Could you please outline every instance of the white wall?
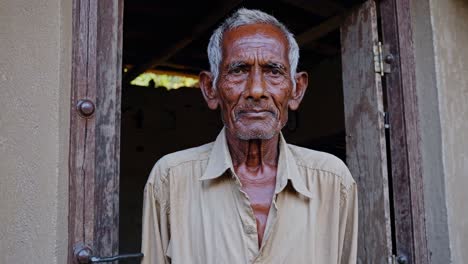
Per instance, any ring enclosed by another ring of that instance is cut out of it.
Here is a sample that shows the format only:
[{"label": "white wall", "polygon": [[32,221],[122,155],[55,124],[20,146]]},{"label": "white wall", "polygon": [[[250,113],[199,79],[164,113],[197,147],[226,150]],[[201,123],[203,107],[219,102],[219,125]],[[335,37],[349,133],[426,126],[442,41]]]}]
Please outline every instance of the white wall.
[{"label": "white wall", "polygon": [[68,162],[69,109],[70,95],[71,37],[71,1],[62,0],[0,0],[0,184],[0,263],[66,263],[67,251]]},{"label": "white wall", "polygon": [[413,0],[412,4],[413,26],[416,60],[416,80],[418,93],[421,128],[422,150],[424,174],[424,188],[428,242],[431,255],[431,263],[465,263],[468,258],[468,191],[464,190],[468,187],[468,52],[466,48],[468,41],[468,2],[464,0]]}]

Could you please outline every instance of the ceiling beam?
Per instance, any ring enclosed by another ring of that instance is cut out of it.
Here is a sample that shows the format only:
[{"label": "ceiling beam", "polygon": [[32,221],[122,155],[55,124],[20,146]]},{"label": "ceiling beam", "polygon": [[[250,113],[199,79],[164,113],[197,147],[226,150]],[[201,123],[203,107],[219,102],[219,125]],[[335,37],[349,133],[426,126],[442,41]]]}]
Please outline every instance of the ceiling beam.
[{"label": "ceiling beam", "polygon": [[315,1],[305,0],[282,0],[285,2],[305,10],[312,14],[323,17],[329,17],[345,11],[345,7],[340,4],[336,1],[330,0]]},{"label": "ceiling beam", "polygon": [[307,30],[296,37],[297,42],[301,46],[314,42],[323,37],[329,33],[339,28],[345,17],[344,13],[341,13],[330,18],[318,25]]},{"label": "ceiling beam", "polygon": [[161,64],[155,69],[158,69],[158,67],[159,67],[167,69],[173,69],[174,71],[185,72],[189,72],[193,74],[200,74],[198,73],[202,71],[205,69],[200,66],[191,64],[192,65],[184,65],[170,62],[166,62]]},{"label": "ceiling beam", "polygon": [[327,56],[331,56],[336,55],[340,53],[340,47],[334,45],[328,44],[321,42],[312,42],[305,46],[301,46],[301,50],[314,52],[314,53],[323,55]]},{"label": "ceiling beam", "polygon": [[[319,39],[325,36],[329,33],[340,28],[344,20],[350,13],[359,8],[362,5],[358,3],[353,6],[346,9],[342,9],[339,13],[327,19],[318,25],[313,27],[298,35],[296,38],[297,41],[300,46],[304,46],[306,45],[311,46],[316,45],[320,45],[316,43]],[[291,1],[297,1],[293,0]]]},{"label": "ceiling beam", "polygon": [[[185,32],[184,37],[179,41],[168,46],[168,48],[161,50],[146,63],[137,66],[126,73],[123,78],[123,83],[126,84],[130,83],[136,77],[147,70],[167,61],[181,50],[197,39],[207,31],[211,27],[238,5],[243,0],[228,0],[230,1],[225,1],[216,8],[212,9],[209,14],[202,16],[203,20],[192,28],[188,27],[191,31]],[[170,25],[161,25],[165,27]]]}]

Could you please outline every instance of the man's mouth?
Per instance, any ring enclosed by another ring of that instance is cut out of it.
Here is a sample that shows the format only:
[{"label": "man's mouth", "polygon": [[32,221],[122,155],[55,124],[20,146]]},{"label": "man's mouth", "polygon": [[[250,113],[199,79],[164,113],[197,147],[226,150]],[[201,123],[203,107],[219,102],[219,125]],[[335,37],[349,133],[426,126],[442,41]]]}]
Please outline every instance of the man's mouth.
[{"label": "man's mouth", "polygon": [[275,113],[273,111],[262,109],[244,109],[239,111],[238,111],[236,115],[236,119],[243,118],[241,117],[256,119],[261,119],[269,117],[275,117]]}]

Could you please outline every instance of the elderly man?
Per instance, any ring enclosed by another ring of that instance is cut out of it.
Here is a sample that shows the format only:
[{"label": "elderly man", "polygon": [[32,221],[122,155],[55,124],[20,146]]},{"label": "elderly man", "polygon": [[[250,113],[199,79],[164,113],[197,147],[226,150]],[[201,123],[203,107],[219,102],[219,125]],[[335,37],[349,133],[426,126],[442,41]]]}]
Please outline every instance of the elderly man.
[{"label": "elderly man", "polygon": [[224,127],[215,142],[195,148],[167,155],[158,161],[152,170],[145,189],[142,250],[145,255],[142,264],[183,263],[217,264],[226,263],[313,263],[324,264],[356,262],[357,236],[357,188],[346,166],[337,158],[331,155],[287,144],[282,136],[281,130],[288,120],[288,108],[294,110],[298,108],[308,84],[307,72],[296,72],[299,55],[298,46],[292,34],[272,16],[257,10],[240,9],[223,23],[213,34],[208,45],[208,55],[212,72],[200,73],[200,87],[210,109],[220,108]]}]

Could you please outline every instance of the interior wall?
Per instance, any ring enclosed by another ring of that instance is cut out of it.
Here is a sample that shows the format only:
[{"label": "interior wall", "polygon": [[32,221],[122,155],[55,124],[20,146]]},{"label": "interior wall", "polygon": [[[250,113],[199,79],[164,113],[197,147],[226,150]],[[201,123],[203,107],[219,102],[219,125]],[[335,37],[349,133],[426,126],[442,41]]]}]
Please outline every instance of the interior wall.
[{"label": "interior wall", "polygon": [[[143,195],[143,189],[150,171],[158,159],[166,154],[207,143],[213,141],[222,126],[218,113],[207,108],[198,88],[184,88],[168,91],[163,87],[158,88],[133,86],[125,89],[122,99],[121,141],[120,214],[120,252],[139,252],[141,241],[141,226]],[[128,261],[123,263],[137,263],[137,261]]]},{"label": "interior wall", "polygon": [[466,189],[468,185],[468,51],[467,47],[468,39],[468,2],[464,0],[454,0],[438,1],[430,0],[434,33],[434,41],[437,83],[439,95],[443,161],[445,170],[446,188],[446,198],[448,217],[448,227],[450,238],[451,257],[452,263],[465,263],[468,259],[468,253],[467,249],[468,241],[468,193]]},{"label": "interior wall", "polygon": [[0,0],[0,154],[0,263],[66,263],[67,253],[68,165],[68,150],[71,56],[71,1],[61,0]]},{"label": "interior wall", "polygon": [[466,28],[468,21],[468,3],[463,0],[436,1],[432,0],[412,0],[413,29],[416,60],[416,82],[418,95],[421,130],[421,139],[427,236],[430,253],[431,263],[463,263],[468,257],[466,246],[468,242],[468,206],[466,202],[468,194],[465,189],[468,184],[468,138],[467,133],[468,103],[468,51],[465,47],[468,42],[468,32]]},{"label": "interior wall", "polygon": [[290,132],[287,125],[283,132],[290,143],[307,147],[314,147],[315,142],[331,136],[342,136],[342,143],[345,144],[344,137],[344,109],[342,83],[341,57],[339,55],[329,57],[321,61],[309,69],[303,69],[309,74],[309,84],[306,93],[297,113],[297,128]]}]

